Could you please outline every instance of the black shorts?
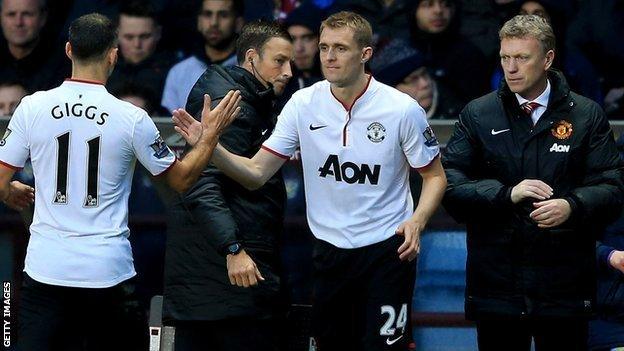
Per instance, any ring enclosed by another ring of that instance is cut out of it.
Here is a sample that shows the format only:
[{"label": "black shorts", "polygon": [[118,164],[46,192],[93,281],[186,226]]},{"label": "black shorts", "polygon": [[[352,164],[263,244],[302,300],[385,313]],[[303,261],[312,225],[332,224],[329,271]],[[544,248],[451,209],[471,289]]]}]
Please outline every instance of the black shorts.
[{"label": "black shorts", "polygon": [[34,280],[25,273],[21,290],[18,317],[17,350],[23,351],[90,350],[126,350],[125,320],[124,305],[125,294],[123,284],[108,288],[80,288],[57,286],[42,283]]},{"label": "black shorts", "polygon": [[406,350],[411,340],[411,306],[415,277],[415,262],[399,261],[397,250],[404,241],[403,237],[396,235],[384,241],[358,249],[340,249],[326,242],[317,240],[313,254],[314,274],[314,294],[312,319],[313,331],[319,351],[348,350],[381,351],[386,350]]}]

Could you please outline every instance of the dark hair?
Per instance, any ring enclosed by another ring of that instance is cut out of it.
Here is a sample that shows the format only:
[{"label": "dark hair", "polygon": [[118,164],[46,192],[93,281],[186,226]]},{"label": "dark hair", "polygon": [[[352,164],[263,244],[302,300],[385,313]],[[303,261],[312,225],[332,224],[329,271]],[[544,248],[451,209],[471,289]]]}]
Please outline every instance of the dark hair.
[{"label": "dark hair", "polygon": [[157,103],[157,99],[153,91],[143,85],[139,84],[136,82],[126,82],[121,85],[111,90],[112,95],[116,96],[117,98],[122,99],[125,97],[132,96],[138,97],[144,100],[146,104],[145,109],[151,116],[154,113],[156,108],[159,104]]},{"label": "dark hair", "polygon": [[0,80],[0,88],[11,87],[17,86],[21,87],[24,91],[28,92],[24,83],[23,82],[23,81],[16,79],[2,79],[4,80]]},{"label": "dark hair", "polygon": [[[232,9],[236,16],[237,17],[242,17],[244,14],[245,7],[244,6],[244,0],[231,0],[232,2]],[[199,14],[201,14],[203,10],[203,5],[205,1],[210,1],[208,0],[200,0],[197,12]]]},{"label": "dark hair", "polygon": [[124,3],[121,7],[119,11],[119,16],[124,15],[132,17],[151,18],[156,23],[160,23],[159,15],[154,8],[150,3],[143,0],[133,0]]},{"label": "dark hair", "polygon": [[257,20],[244,25],[238,38],[236,44],[236,50],[238,63],[241,64],[245,61],[245,54],[248,50],[253,48],[262,56],[263,47],[269,40],[275,37],[284,39],[292,43],[292,38],[284,27],[277,22],[273,21],[270,22],[261,20]]},{"label": "dark hair", "polygon": [[106,16],[96,13],[91,13],[80,17],[72,22],[69,29],[69,39],[72,49],[72,54],[74,58],[83,61],[90,61],[99,59],[103,57],[107,51],[117,45],[117,31],[115,26]]}]

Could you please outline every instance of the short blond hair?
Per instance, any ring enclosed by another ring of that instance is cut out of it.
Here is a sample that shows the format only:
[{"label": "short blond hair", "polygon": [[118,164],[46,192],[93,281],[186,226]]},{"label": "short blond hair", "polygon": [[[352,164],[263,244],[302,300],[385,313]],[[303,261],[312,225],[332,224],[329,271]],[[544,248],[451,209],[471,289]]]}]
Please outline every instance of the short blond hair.
[{"label": "short blond hair", "polygon": [[321,34],[325,28],[337,29],[340,28],[349,28],[353,30],[356,43],[362,48],[372,46],[372,28],[369,22],[361,16],[355,13],[347,11],[341,11],[330,16],[321,23],[320,30]]},{"label": "short blond hair", "polygon": [[539,41],[545,53],[551,50],[555,50],[556,40],[553,30],[547,20],[540,16],[534,15],[517,15],[505,23],[499,32],[499,39],[502,40],[508,38],[534,38]]}]

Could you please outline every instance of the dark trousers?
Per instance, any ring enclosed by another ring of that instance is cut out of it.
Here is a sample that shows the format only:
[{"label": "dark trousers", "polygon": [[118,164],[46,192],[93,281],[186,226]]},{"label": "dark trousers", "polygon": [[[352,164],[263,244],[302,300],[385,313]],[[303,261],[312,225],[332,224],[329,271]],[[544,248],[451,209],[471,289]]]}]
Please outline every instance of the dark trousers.
[{"label": "dark trousers", "polygon": [[356,249],[340,249],[328,243],[318,240],[314,250],[314,297],[312,318],[313,330],[320,351],[382,351],[407,350],[411,337],[411,305],[415,276],[415,262],[399,261],[397,250],[404,238],[396,235],[382,242]]},{"label": "dark trousers", "polygon": [[284,339],[281,335],[282,326],[274,320],[260,320],[242,317],[233,319],[214,321],[204,321],[182,322],[175,323],[175,351],[182,351],[279,351],[284,349],[281,345]]},{"label": "dark trousers", "polygon": [[587,350],[588,322],[584,320],[563,319],[529,320],[499,320],[477,321],[477,332],[479,351],[497,351],[501,350],[512,351],[529,351],[531,347],[531,340],[535,341],[535,351],[556,351],[560,350],[571,351],[578,351]]},{"label": "dark trousers", "polygon": [[125,321],[123,310],[125,293],[122,285],[106,288],[78,288],[50,285],[38,282],[24,274],[18,317],[17,351],[71,351],[78,350],[83,351],[126,350]]}]

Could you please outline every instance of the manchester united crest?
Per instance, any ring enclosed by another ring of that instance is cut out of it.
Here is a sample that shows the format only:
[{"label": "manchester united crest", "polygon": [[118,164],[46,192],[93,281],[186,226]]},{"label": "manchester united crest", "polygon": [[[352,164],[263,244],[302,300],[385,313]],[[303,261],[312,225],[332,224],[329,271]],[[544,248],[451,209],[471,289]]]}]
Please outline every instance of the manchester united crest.
[{"label": "manchester united crest", "polygon": [[372,122],[367,128],[367,135],[370,141],[374,143],[378,143],[384,140],[386,136],[386,131],[385,127],[381,124],[377,122]]},{"label": "manchester united crest", "polygon": [[565,140],[569,138],[572,134],[573,132],[573,127],[571,123],[565,120],[561,120],[555,124],[552,129],[551,132],[554,137],[560,140]]}]

